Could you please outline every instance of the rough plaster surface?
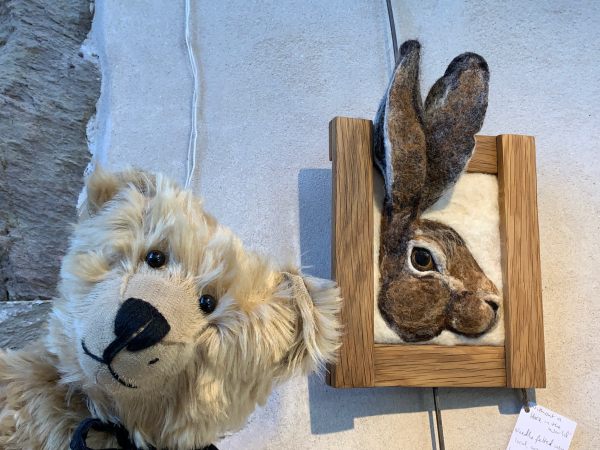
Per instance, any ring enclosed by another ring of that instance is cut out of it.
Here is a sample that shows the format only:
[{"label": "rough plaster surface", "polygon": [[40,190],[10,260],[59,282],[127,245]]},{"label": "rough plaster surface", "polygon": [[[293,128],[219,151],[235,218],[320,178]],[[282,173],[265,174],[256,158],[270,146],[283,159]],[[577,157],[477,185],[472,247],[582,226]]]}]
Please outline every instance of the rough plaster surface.
[{"label": "rough plaster surface", "polygon": [[86,125],[94,110],[99,93],[99,74],[95,63],[80,56],[80,46],[90,29],[92,19],[89,0],[68,1],[10,0],[0,2],[0,300],[27,300],[52,297],[55,291],[61,257],[66,247],[70,224],[75,218],[75,202],[82,185],[82,174],[89,160],[86,138]]},{"label": "rough plaster surface", "polygon": [[94,19],[90,48],[98,54],[102,67],[102,94],[97,106],[96,120],[91,127],[93,133],[91,149],[97,162],[113,169],[123,168],[130,165],[163,172],[182,183],[185,179],[187,143],[190,127],[192,83],[184,37],[184,10],[182,1],[174,2],[156,0],[148,1],[123,1],[110,0],[97,2]]},{"label": "rough plaster surface", "polygon": [[[372,117],[391,69],[385,2],[306,1],[266,2],[233,0],[228,2],[194,2],[194,20],[202,78],[198,177],[194,186],[218,218],[236,231],[248,245],[309,266],[309,271],[323,277],[329,275],[330,203],[331,176],[327,153],[327,122],[335,115]],[[548,376],[548,389],[537,392],[539,402],[579,422],[572,448],[600,448],[596,430],[600,419],[597,330],[600,317],[596,269],[600,264],[597,218],[600,208],[597,120],[599,111],[600,68],[596,63],[600,42],[598,5],[588,2],[492,2],[397,1],[394,5],[400,38],[419,37],[423,42],[423,87],[431,85],[455,55],[467,49],[485,54],[492,70],[490,106],[483,133],[508,132],[537,135],[539,199]],[[191,93],[191,85],[183,41],[183,3],[100,1],[94,25],[99,54],[104,64],[103,93],[98,124],[97,155],[112,169],[132,164],[184,178]],[[298,379],[279,388],[243,430],[219,443],[221,449],[434,449],[431,389],[389,389],[333,390],[316,377]],[[505,449],[519,408],[517,393],[500,389],[440,389],[447,449]]]}]

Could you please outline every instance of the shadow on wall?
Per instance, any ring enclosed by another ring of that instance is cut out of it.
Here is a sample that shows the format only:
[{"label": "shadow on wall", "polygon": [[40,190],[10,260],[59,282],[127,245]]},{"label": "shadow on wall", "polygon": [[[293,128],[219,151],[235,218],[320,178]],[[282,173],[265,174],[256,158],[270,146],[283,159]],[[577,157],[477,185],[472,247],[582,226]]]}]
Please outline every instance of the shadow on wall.
[{"label": "shadow on wall", "polygon": [[[432,434],[432,446],[436,448],[433,421],[433,400],[431,388],[384,388],[334,389],[324,384],[323,376],[313,375],[308,380],[311,429],[312,434],[328,434],[354,428],[354,419],[360,417],[428,411]],[[330,169],[301,169],[298,178],[301,264],[303,271],[307,274],[323,278],[331,278],[331,261],[332,173]],[[441,409],[462,409],[497,405],[500,414],[517,414],[520,409],[519,392],[509,389],[475,388],[456,388],[452,389],[439,389]],[[535,394],[530,394],[531,400],[535,402]]]},{"label": "shadow on wall", "polygon": [[301,266],[304,273],[321,278],[331,278],[331,231],[332,204],[331,200],[332,180],[332,169],[301,169],[298,176],[299,208],[299,225],[301,260]]}]

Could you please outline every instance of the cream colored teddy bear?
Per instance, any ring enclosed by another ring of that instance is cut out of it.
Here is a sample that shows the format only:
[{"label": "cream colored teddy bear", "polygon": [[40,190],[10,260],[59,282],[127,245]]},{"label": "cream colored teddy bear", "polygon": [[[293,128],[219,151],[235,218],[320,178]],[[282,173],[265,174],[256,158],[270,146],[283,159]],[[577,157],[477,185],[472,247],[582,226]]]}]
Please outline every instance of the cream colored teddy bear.
[{"label": "cream colored teddy bear", "polygon": [[307,373],[333,358],[339,343],[339,292],[333,282],[303,276],[293,269],[279,270],[266,258],[244,249],[239,239],[203,210],[201,201],[163,176],[132,170],[115,174],[97,170],[87,179],[87,199],[62,264],[61,279],[45,338],[19,351],[0,351],[0,448],[4,450],[113,448],[189,450],[207,447],[225,432],[241,427],[256,405],[265,402],[273,384],[299,373]]}]

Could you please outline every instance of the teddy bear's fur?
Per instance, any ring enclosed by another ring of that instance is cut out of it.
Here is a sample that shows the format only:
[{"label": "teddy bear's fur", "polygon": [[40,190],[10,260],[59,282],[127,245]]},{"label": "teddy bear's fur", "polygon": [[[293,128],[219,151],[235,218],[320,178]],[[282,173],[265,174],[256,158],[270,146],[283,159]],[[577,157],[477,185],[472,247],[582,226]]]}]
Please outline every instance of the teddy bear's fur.
[{"label": "teddy bear's fur", "polygon": [[[269,260],[244,249],[239,239],[203,210],[200,200],[164,177],[132,170],[116,174],[96,170],[87,181],[87,199],[62,264],[60,284],[45,338],[19,351],[0,351],[0,449],[67,449],[77,424],[89,417],[124,426],[137,447],[188,450],[209,445],[225,432],[240,427],[257,404],[265,401],[274,382],[308,371],[333,358],[339,341],[339,292],[334,283],[300,275],[297,270],[279,270]],[[152,269],[143,259],[150,250],[161,250],[167,257],[166,265]],[[87,440],[91,448],[115,447],[114,437],[95,433]],[[200,310],[197,299],[205,293],[217,299],[216,309],[209,314]],[[125,304],[142,305],[150,314],[147,324],[136,322],[145,312],[125,311]],[[160,324],[163,334],[155,335]]]}]

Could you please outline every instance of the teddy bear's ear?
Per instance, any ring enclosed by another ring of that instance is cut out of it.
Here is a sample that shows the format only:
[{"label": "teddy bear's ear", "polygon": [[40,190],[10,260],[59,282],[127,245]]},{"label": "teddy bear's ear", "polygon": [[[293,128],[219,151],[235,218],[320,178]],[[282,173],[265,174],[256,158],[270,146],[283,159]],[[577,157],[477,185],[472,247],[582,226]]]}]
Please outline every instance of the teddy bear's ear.
[{"label": "teddy bear's ear", "polygon": [[339,320],[339,313],[341,305],[340,292],[336,285],[333,281],[298,275],[286,272],[282,274],[292,293],[291,300],[292,306],[296,313],[296,331],[294,340],[287,356],[284,360],[285,368],[290,373],[302,372],[307,373],[317,369],[326,363],[335,361],[340,342],[341,328]]},{"label": "teddy bear's ear", "polygon": [[128,169],[121,172],[109,172],[96,165],[95,169],[85,180],[86,190],[86,198],[80,211],[80,216],[92,216],[98,212],[106,203],[114,198],[119,191],[127,187],[135,188],[146,196],[154,195],[156,187],[156,183],[155,176],[146,172],[135,169]]}]

